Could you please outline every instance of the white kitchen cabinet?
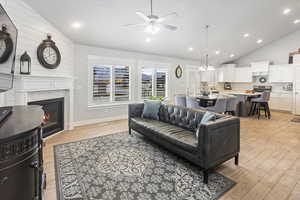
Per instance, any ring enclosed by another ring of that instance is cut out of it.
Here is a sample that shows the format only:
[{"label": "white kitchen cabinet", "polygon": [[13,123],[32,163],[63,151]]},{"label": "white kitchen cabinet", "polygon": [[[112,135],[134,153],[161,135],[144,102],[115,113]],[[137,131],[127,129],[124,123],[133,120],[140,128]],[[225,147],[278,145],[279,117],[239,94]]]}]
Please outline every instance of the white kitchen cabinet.
[{"label": "white kitchen cabinet", "polygon": [[234,67],[237,65],[233,64],[226,64],[228,65],[223,65],[222,67],[218,69],[217,76],[217,81],[220,82],[234,82],[247,83],[251,83],[252,81],[252,72],[250,67]]},{"label": "white kitchen cabinet", "polygon": [[293,96],[294,102],[294,114],[299,115],[300,115],[300,66],[295,66],[294,71],[295,72],[294,75],[294,98]]},{"label": "white kitchen cabinet", "polygon": [[217,82],[225,82],[224,79],[224,67],[220,67],[219,69],[218,67],[216,74],[217,72]]},{"label": "white kitchen cabinet", "polygon": [[278,83],[282,82],[284,83],[293,82],[294,80],[294,66],[292,65],[272,65],[274,66],[270,66],[269,79],[270,82],[273,83]]},{"label": "white kitchen cabinet", "polygon": [[251,70],[253,74],[258,74],[256,75],[268,73],[269,71],[269,66],[270,62],[268,61],[263,61],[261,62],[255,62],[251,63]]},{"label": "white kitchen cabinet", "polygon": [[235,74],[235,66],[237,65],[233,64],[227,64],[225,68],[224,75],[224,81],[227,82],[234,82]]},{"label": "white kitchen cabinet", "polygon": [[249,67],[237,67],[236,69],[235,67],[234,78],[234,82],[245,83],[251,83],[252,81],[252,75],[251,68]]},{"label": "white kitchen cabinet", "polygon": [[292,92],[272,92],[270,96],[270,102],[269,100],[270,107],[271,109],[278,110],[287,111],[292,112],[293,106],[293,96]]},{"label": "white kitchen cabinet", "polygon": [[224,66],[223,64],[221,68],[219,68],[218,73],[218,80],[216,81],[221,82],[234,82],[235,76],[235,68],[236,64],[225,64]]},{"label": "white kitchen cabinet", "polygon": [[216,71],[205,71],[201,72],[201,80],[200,78],[201,82],[203,82],[214,83],[215,81],[215,77]]}]

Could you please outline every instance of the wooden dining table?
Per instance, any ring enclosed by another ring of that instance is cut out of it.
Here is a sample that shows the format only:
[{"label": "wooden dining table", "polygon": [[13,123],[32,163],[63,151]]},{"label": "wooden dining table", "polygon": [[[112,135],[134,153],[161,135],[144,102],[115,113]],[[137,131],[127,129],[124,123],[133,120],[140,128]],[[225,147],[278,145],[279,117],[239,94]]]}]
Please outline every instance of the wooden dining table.
[{"label": "wooden dining table", "polygon": [[203,95],[197,96],[197,98],[198,102],[201,107],[206,107],[215,105],[215,103],[218,97],[218,95],[214,95],[216,94],[212,95],[208,95],[208,96]]}]

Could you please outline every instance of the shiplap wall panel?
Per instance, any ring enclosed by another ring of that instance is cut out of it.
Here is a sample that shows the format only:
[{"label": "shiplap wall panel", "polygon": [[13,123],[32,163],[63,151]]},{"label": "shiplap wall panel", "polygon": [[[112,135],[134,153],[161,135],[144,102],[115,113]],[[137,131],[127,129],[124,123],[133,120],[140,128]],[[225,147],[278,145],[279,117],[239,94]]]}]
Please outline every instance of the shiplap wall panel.
[{"label": "shiplap wall panel", "polygon": [[[19,74],[19,58],[21,54],[25,51],[29,53],[32,59],[32,74],[59,75],[72,76],[74,71],[74,45],[72,41],[65,36],[23,1],[21,0],[0,0],[1,4],[3,5],[7,12],[14,22],[18,29],[19,34],[18,38],[16,67],[15,72]],[[62,58],[60,66],[56,69],[52,70],[47,69],[40,65],[37,59],[37,48],[40,43],[45,39],[48,33],[52,35],[53,39],[61,52]]]},{"label": "shiplap wall panel", "polygon": [[[15,72],[18,74],[20,70],[19,67],[19,60],[20,56],[26,51],[30,54],[32,61],[32,74],[46,75],[73,76],[74,72],[74,43],[46,20],[22,0],[0,0],[0,2],[17,27],[18,31],[18,42],[17,46]],[[53,39],[61,52],[62,58],[60,66],[56,69],[53,70],[47,69],[40,65],[37,59],[37,48],[40,43],[45,39],[48,33],[52,35]],[[0,95],[0,106],[9,105],[14,105],[14,91],[12,90]]]}]

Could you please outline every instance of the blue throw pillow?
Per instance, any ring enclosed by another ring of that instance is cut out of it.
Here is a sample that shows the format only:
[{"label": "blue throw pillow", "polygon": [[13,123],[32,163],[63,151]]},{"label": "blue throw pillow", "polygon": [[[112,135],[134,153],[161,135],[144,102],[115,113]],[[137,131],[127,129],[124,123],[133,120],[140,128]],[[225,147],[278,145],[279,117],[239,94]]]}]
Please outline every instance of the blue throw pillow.
[{"label": "blue throw pillow", "polygon": [[[216,114],[208,111],[206,111],[201,120],[200,125],[205,124],[210,121],[215,121],[216,119]],[[196,137],[198,138],[199,132],[199,128],[196,133]]]},{"label": "blue throw pillow", "polygon": [[157,120],[159,120],[159,110],[161,105],[161,101],[157,100],[148,100],[144,102],[144,107],[142,115],[142,118],[152,119]]}]

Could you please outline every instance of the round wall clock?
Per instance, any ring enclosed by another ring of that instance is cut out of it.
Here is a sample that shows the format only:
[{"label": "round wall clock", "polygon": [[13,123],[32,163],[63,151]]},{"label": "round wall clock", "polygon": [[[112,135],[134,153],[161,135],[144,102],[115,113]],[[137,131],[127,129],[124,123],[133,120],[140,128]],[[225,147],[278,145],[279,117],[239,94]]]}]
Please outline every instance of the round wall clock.
[{"label": "round wall clock", "polygon": [[42,40],[44,41],[38,46],[37,52],[37,56],[40,63],[40,64],[46,68],[50,69],[54,69],[58,67],[61,61],[61,55],[59,50],[55,44],[56,43],[52,40],[50,35],[48,35],[46,40]]},{"label": "round wall clock", "polygon": [[178,65],[175,71],[175,74],[178,79],[182,77],[182,73],[183,73],[182,69],[180,65]]},{"label": "round wall clock", "polygon": [[9,58],[13,50],[13,42],[11,38],[9,33],[7,33],[7,29],[6,25],[2,25],[2,28],[0,32],[0,64],[1,64],[7,61]]}]

